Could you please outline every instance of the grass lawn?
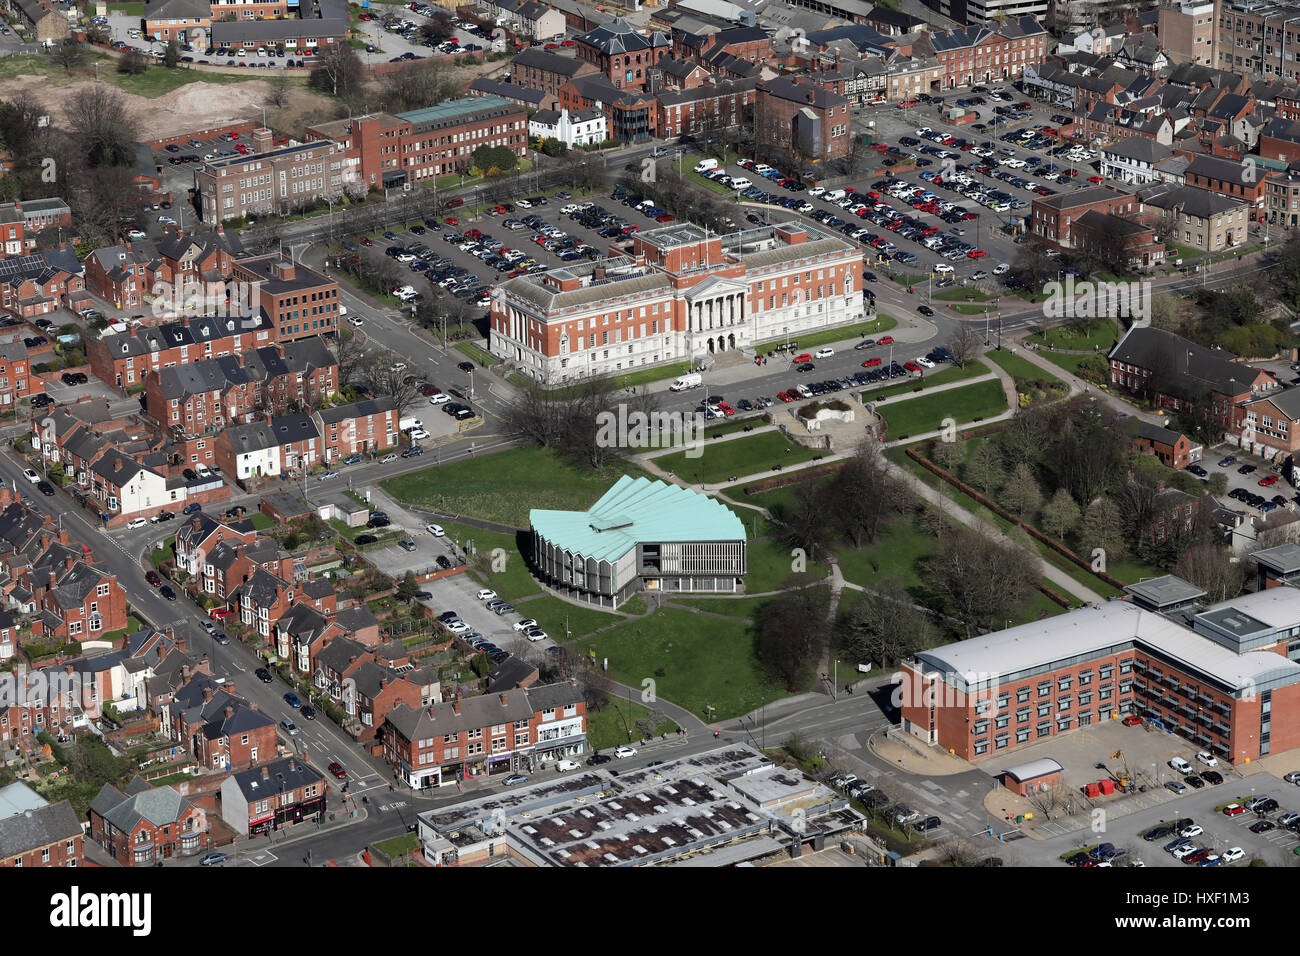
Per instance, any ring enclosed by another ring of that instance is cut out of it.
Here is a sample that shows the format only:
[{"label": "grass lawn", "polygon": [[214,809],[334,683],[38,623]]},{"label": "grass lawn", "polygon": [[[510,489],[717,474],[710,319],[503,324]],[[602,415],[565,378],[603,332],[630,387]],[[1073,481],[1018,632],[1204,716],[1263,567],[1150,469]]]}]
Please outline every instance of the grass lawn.
[{"label": "grass lawn", "polygon": [[[641,738],[635,723],[649,714],[650,710],[639,702],[639,697],[630,702],[625,698],[611,698],[610,704],[596,711],[587,711],[587,738],[593,751],[615,748]],[[679,726],[674,721],[668,719],[659,727],[661,733],[675,734]]]},{"label": "grass lawn", "polygon": [[972,422],[977,418],[986,419],[1007,409],[1006,399],[1000,381],[990,380],[932,395],[886,405],[881,410],[888,423],[886,440],[895,440],[939,429],[943,419],[951,417],[960,425]]},{"label": "grass lawn", "polygon": [[[790,547],[776,537],[779,528],[768,521],[758,524],[762,519],[752,517],[746,522],[750,529],[756,529],[757,535],[752,530],[747,549],[748,573],[744,577],[746,593],[754,595],[776,590],[793,574],[797,573],[793,566],[795,558]],[[819,562],[807,561],[803,570],[817,578],[823,578],[830,572],[826,565]]]},{"label": "grass lawn", "polygon": [[420,845],[419,837],[415,834],[405,834],[375,844],[375,848],[391,859],[396,859],[418,850]]},{"label": "grass lawn", "polygon": [[952,304],[951,309],[964,315],[972,316],[977,315],[983,315],[992,312],[987,306],[972,304]]},{"label": "grass lawn", "polygon": [[1064,369],[1072,374],[1078,375],[1080,364],[1094,356],[1090,354],[1077,354],[1047,351],[1043,351],[1039,354],[1048,361]]},{"label": "grass lawn", "polygon": [[918,593],[923,583],[920,561],[931,553],[936,538],[918,528],[911,517],[905,516],[896,519],[878,535],[876,542],[864,548],[856,550],[846,545],[836,547],[835,552],[845,579],[853,583],[870,588],[884,577],[897,576],[910,592]]},{"label": "grass lawn", "polygon": [[156,571],[164,561],[174,562],[174,542],[168,542],[163,549],[156,549],[152,551],[150,556],[151,562]]},{"label": "grass lawn", "polygon": [[988,359],[1000,366],[1018,382],[1023,381],[1044,380],[1051,384],[1061,384],[1060,380],[1053,375],[1018,354],[1012,354],[1007,348],[1000,351],[992,351],[987,354]]},{"label": "grass lawn", "polygon": [[[577,606],[550,595],[545,595],[521,601],[515,605],[520,615],[536,619],[541,627],[557,641],[583,637],[601,628],[626,620],[624,615],[595,609]],[[565,633],[566,621],[569,629],[569,635]]]},{"label": "grass lawn", "polygon": [[1097,320],[1082,326],[1058,326],[1028,337],[1027,341],[1041,345],[1048,345],[1062,349],[1078,350],[1109,349],[1119,339],[1116,324],[1108,320]]},{"label": "grass lawn", "polygon": [[[403,501],[435,508],[451,514],[467,514],[520,528],[528,527],[529,509],[584,510],[592,504],[623,474],[640,477],[645,475],[637,466],[622,460],[613,461],[603,474],[571,466],[551,451],[536,447],[524,447],[446,464],[385,480],[380,484],[388,493]],[[520,487],[528,487],[526,496],[519,493]]]},{"label": "grass lawn", "polygon": [[[478,552],[490,552],[500,547],[505,555],[504,570],[497,572],[481,572],[471,566],[471,573],[483,581],[485,585],[496,591],[502,599],[514,602],[521,598],[542,593],[540,587],[529,572],[522,556],[518,551],[514,536],[481,529],[459,523],[442,522],[442,526],[449,537],[459,543],[471,542]],[[533,616],[530,611],[526,616]]]},{"label": "grass lawn", "polygon": [[275,527],[275,524],[270,517],[259,511],[246,515],[246,519],[251,523],[256,530],[261,531],[268,531]]},{"label": "grass lawn", "polygon": [[731,719],[788,694],[785,688],[767,678],[753,656],[753,637],[746,623],[699,617],[691,611],[664,609],[650,617],[632,621],[581,643],[581,652],[593,651],[597,660],[609,659],[610,675],[620,683],[639,688],[646,677],[655,680],[658,695],[704,718],[706,703],[716,708],[710,718],[720,720]]},{"label": "grass lawn", "polygon": [[[798,495],[802,493],[804,482],[799,482],[751,494],[745,494],[743,489],[759,482],[755,482],[750,485],[738,485],[727,488],[727,494],[735,500],[771,510],[780,506],[787,508],[793,506]],[[753,513],[745,509],[737,512],[742,519],[749,522],[749,515]]]},{"label": "grass lawn", "polygon": [[970,360],[964,367],[950,366],[940,371],[928,374],[921,378],[909,378],[890,385],[881,387],[871,384],[864,387],[861,394],[866,401],[878,401],[882,398],[925,389],[949,383],[978,377],[989,373],[990,369],[979,360]]},{"label": "grass lawn", "polygon": [[694,608],[707,612],[747,621],[755,620],[762,606],[773,600],[772,595],[748,598],[712,598],[698,597],[679,599],[674,598],[671,603]]},{"label": "grass lawn", "polygon": [[[866,335],[874,335],[887,332],[897,326],[897,320],[888,314],[883,314],[859,324],[847,325],[812,333],[803,333],[791,336],[791,341],[797,341],[800,348],[813,348],[832,343],[851,341],[855,342]],[[776,345],[784,345],[787,339],[783,336],[755,344],[755,351],[760,352],[773,349]]]},{"label": "grass lawn", "polygon": [[769,470],[775,465],[786,467],[808,461],[823,453],[790,443],[780,432],[773,431],[707,446],[697,458],[687,458],[688,451],[676,452],[654,458],[658,466],[682,478],[707,484],[724,482],[732,475],[746,475]]},{"label": "grass lawn", "polygon": [[933,299],[957,302],[985,302],[995,298],[990,294],[977,289],[955,288],[947,288],[934,295]]},{"label": "grass lawn", "polygon": [[[691,371],[691,363],[687,361],[656,365],[624,374],[616,374],[612,377],[615,388],[625,388],[674,379]],[[583,385],[561,387],[550,390],[547,394],[558,399],[580,391]],[[510,373],[506,380],[520,387],[525,388],[534,383],[521,373]]]},{"label": "grass lawn", "polygon": [[481,365],[490,367],[501,363],[500,359],[492,355],[474,343],[468,342],[458,342],[454,347],[461,352]]}]

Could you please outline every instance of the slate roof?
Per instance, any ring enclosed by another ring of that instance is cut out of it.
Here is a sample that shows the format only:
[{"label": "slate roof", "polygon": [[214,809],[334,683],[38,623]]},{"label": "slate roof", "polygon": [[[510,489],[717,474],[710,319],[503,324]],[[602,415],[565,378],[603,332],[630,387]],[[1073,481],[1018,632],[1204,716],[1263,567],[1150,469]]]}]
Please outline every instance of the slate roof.
[{"label": "slate roof", "polygon": [[605,55],[615,55],[656,49],[671,46],[669,39],[660,32],[654,31],[648,36],[640,34],[623,18],[616,18],[608,24],[600,26],[580,37],[577,41],[594,48]]},{"label": "slate roof", "polygon": [[28,810],[15,814],[0,821],[0,859],[16,856],[57,843],[62,843],[83,835],[82,829],[70,801],[64,800],[55,804]]},{"label": "slate roof", "polygon": [[340,610],[335,617],[336,622],[352,633],[377,626],[378,621],[368,607],[361,605],[357,607]]},{"label": "slate roof", "polygon": [[315,656],[318,666],[327,667],[331,670],[340,674],[346,671],[354,658],[359,658],[368,653],[367,647],[349,637],[339,637],[332,641]]},{"label": "slate roof", "polygon": [[[1214,191],[1193,186],[1179,185],[1171,183],[1159,183],[1140,189],[1136,194],[1143,204],[1166,210],[1175,210],[1197,218],[1208,218],[1225,213],[1230,213],[1243,205],[1241,201]],[[1195,161],[1187,170],[1191,174]]]},{"label": "slate roof", "polygon": [[1103,152],[1108,155],[1131,159],[1152,165],[1173,155],[1172,150],[1150,138],[1138,136],[1133,136],[1103,147]]},{"label": "slate roof", "polygon": [[395,402],[391,396],[380,396],[374,399],[365,400],[347,405],[333,407],[319,410],[316,414],[324,424],[340,423],[345,420],[385,413],[395,409]]},{"label": "slate roof", "polygon": [[228,716],[224,709],[216,716],[204,724],[202,731],[206,739],[212,740],[256,730],[276,724],[274,718],[249,706],[230,704],[231,712]]},{"label": "slate roof", "polygon": [[536,48],[528,48],[513,58],[512,63],[533,68],[563,76],[573,77],[584,64],[573,56],[564,56]]},{"label": "slate roof", "polygon": [[1110,360],[1152,370],[1163,370],[1171,376],[1168,388],[1175,394],[1191,395],[1209,389],[1228,395],[1239,395],[1249,390],[1249,385],[1260,375],[1260,370],[1231,361],[1235,356],[1227,352],[1205,348],[1167,331],[1151,327],[1132,327],[1108,354]]},{"label": "slate roof", "polygon": [[191,806],[191,802],[170,786],[151,787],[136,776],[126,794],[109,784],[105,784],[92,803],[91,808],[108,822],[127,833],[133,832],[143,820],[156,827],[177,823]]},{"label": "slate roof", "polygon": [[321,782],[325,779],[321,773],[299,758],[289,757],[233,774],[232,778],[247,801],[251,803],[281,792],[295,790],[304,786]]}]

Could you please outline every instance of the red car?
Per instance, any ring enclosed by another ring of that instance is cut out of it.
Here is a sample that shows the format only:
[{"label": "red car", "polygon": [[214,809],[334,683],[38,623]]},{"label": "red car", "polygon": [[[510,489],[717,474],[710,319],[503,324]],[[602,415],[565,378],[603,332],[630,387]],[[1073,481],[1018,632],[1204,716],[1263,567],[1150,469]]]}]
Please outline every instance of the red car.
[{"label": "red car", "polygon": [[1246,812],[1244,807],[1239,804],[1233,803],[1224,807],[1222,811],[1224,815],[1233,816],[1242,814]]},{"label": "red car", "polygon": [[1262,487],[1269,487],[1278,483],[1280,477],[1276,475],[1267,475],[1259,480],[1258,485]]},{"label": "red car", "polygon": [[861,363],[863,368],[869,368],[879,366],[882,360],[878,357],[874,357],[866,360]]},{"label": "red car", "polygon": [[981,249],[977,248],[969,252],[967,255],[968,258],[976,259],[985,256],[985,251]]},{"label": "red car", "polygon": [[917,105],[918,100],[912,99],[908,99],[900,102],[897,106],[900,109],[911,107]]},{"label": "red car", "polygon": [[796,363],[802,363],[811,361],[812,356],[808,353],[802,353],[795,356],[793,360]]},{"label": "red car", "polygon": [[457,217],[452,216],[444,217],[444,222],[446,225],[459,226],[460,223]]},{"label": "red car", "polygon": [[373,246],[373,241],[370,237],[366,236],[361,236],[360,243],[365,246]]},{"label": "red car", "polygon": [[717,404],[717,408],[726,416],[731,416],[735,414],[735,409],[725,402],[721,402]]},{"label": "red car", "polygon": [[789,403],[795,400],[795,396],[791,393],[787,391],[778,392],[777,398],[786,403]]},{"label": "red car", "polygon": [[151,569],[146,575],[146,579],[151,586],[159,587],[163,584],[162,579],[158,572]]},{"label": "red car", "polygon": [[1134,726],[1142,724],[1144,718],[1134,715],[1129,715],[1124,718],[1122,722],[1124,726]]},{"label": "red car", "polygon": [[904,367],[907,371],[912,372],[921,371],[921,366],[917,363],[913,361],[904,362]]},{"label": "red car", "polygon": [[1104,183],[1103,177],[1095,175],[1088,177],[1088,182],[1096,184],[1100,184]]},{"label": "red car", "polygon": [[547,50],[555,50],[559,48],[559,45],[554,43],[546,43],[544,49]]},{"label": "red car", "polygon": [[891,336],[885,336],[877,340],[877,345],[888,345],[894,343],[894,338]]},{"label": "red car", "polygon": [[328,766],[329,772],[338,779],[343,779],[347,777],[347,772],[338,761],[332,761]]},{"label": "red car", "polygon": [[221,620],[229,616],[235,612],[228,608],[214,608],[209,610],[209,617],[214,620]]},{"label": "red car", "polygon": [[447,200],[446,207],[453,208],[463,206],[465,199],[458,197]]},{"label": "red car", "polygon": [[484,237],[480,230],[474,228],[466,231],[464,235],[468,238],[476,240],[480,240]]},{"label": "red car", "polygon": [[672,215],[667,213],[663,213],[655,217],[657,222],[664,223],[674,221],[675,217]]},{"label": "red car", "polygon": [[569,47],[577,45],[575,41],[571,39],[567,39],[562,41],[561,45],[565,47]]}]

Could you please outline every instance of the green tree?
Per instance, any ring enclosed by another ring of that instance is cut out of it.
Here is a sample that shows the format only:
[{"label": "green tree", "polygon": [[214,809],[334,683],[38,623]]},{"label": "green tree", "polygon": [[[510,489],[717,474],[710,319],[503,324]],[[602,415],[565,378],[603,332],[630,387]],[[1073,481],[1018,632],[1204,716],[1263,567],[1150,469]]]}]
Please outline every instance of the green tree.
[{"label": "green tree", "polygon": [[1016,465],[1007,479],[1000,492],[1001,502],[1009,509],[1021,517],[1037,510],[1042,502],[1042,492],[1030,466],[1023,462]]},{"label": "green tree", "polygon": [[179,44],[176,38],[172,37],[168,42],[163,57],[163,62],[164,66],[170,69],[176,68],[181,62],[181,53]]},{"label": "green tree", "polygon": [[1226,474],[1220,471],[1210,472],[1206,486],[1208,491],[1211,495],[1218,496],[1224,495],[1228,489],[1228,479]]},{"label": "green tree", "polygon": [[415,578],[413,571],[408,570],[398,585],[396,591],[396,598],[401,601],[408,603],[415,599],[415,597],[419,590],[419,585]]},{"label": "green tree", "polygon": [[1107,496],[1094,501],[1085,511],[1079,529],[1079,537],[1085,551],[1090,553],[1095,549],[1102,549],[1107,560],[1116,560],[1123,556],[1125,550],[1121,516],[1118,506]]},{"label": "green tree", "polygon": [[494,169],[504,172],[508,172],[516,168],[518,164],[518,156],[507,146],[480,146],[472,153],[473,165],[485,174]]},{"label": "green tree", "polygon": [[1005,479],[999,449],[991,442],[986,440],[979,443],[971,455],[965,467],[965,476],[967,481],[976,488],[986,494],[994,494]]},{"label": "green tree", "polygon": [[1068,491],[1063,487],[1058,489],[1042,510],[1042,522],[1048,533],[1060,540],[1075,527],[1080,518],[1080,509]]}]

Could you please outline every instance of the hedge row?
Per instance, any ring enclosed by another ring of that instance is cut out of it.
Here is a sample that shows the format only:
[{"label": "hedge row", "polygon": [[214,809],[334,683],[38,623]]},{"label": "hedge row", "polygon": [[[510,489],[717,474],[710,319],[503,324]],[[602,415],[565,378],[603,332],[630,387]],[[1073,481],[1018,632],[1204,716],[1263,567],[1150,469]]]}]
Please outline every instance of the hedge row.
[{"label": "hedge row", "polygon": [[843,468],[846,463],[842,461],[812,469],[807,469],[754,483],[746,486],[744,490],[746,495],[751,495],[805,481],[824,477],[834,473]]}]

